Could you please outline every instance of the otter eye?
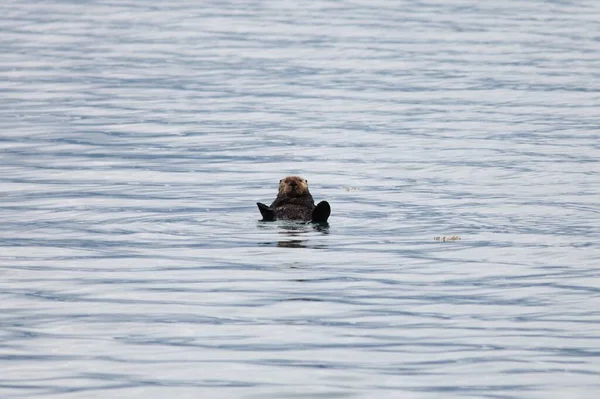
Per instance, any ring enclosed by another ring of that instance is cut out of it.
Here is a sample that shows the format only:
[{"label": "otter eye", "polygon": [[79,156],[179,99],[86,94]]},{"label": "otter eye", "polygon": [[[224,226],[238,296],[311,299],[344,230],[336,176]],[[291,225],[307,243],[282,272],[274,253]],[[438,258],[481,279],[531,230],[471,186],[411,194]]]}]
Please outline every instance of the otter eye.
[{"label": "otter eye", "polygon": [[281,184],[283,181],[283,179],[281,179],[280,182]]},{"label": "otter eye", "polygon": [[309,181],[306,179],[303,181],[306,183]]}]

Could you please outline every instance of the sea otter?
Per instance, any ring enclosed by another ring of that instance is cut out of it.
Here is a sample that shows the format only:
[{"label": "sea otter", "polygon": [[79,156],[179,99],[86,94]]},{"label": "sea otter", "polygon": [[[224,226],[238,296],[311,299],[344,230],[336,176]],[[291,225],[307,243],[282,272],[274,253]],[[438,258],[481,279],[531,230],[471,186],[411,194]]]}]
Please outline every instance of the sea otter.
[{"label": "sea otter", "polygon": [[308,189],[307,180],[299,176],[289,176],[280,180],[278,194],[270,207],[258,201],[257,205],[263,217],[263,221],[288,220],[319,223],[325,223],[330,215],[331,211],[328,201],[323,201],[315,206],[313,198]]}]

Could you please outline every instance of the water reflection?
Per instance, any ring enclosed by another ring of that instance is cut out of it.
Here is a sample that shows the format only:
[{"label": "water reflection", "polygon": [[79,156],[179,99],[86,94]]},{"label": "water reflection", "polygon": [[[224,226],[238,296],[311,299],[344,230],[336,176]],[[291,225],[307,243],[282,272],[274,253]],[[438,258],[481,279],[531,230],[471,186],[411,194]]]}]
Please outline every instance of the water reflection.
[{"label": "water reflection", "polygon": [[[321,235],[329,235],[329,223],[319,224],[306,223],[284,222],[259,222],[258,224],[259,228],[276,228],[278,235],[283,236],[283,238],[278,240],[274,243],[277,247],[300,248],[312,247],[319,248],[327,248],[323,245],[308,245],[308,239],[313,232],[317,232]],[[273,242],[263,242],[262,244],[266,246],[272,246]]]},{"label": "water reflection", "polygon": [[276,246],[280,247],[297,248],[306,248],[306,240],[292,239],[290,240],[284,240],[278,241]]},{"label": "water reflection", "polygon": [[[313,231],[319,232],[322,235],[329,235],[329,224],[309,224],[287,223],[281,225],[279,229],[279,234],[289,238],[290,239],[280,240],[276,243],[278,247],[301,248],[306,248],[307,239],[303,238],[307,236],[307,234]],[[325,246],[319,245],[319,249]]]}]

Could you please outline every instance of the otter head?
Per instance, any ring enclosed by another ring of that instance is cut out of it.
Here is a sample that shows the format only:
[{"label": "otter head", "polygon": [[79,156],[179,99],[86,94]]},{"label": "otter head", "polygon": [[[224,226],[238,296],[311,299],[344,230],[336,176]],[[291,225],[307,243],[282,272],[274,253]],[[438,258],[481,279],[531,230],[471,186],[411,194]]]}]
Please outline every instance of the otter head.
[{"label": "otter head", "polygon": [[307,180],[301,177],[297,176],[289,176],[280,180],[279,189],[279,196],[292,197],[300,197],[305,195],[309,193],[307,184]]}]

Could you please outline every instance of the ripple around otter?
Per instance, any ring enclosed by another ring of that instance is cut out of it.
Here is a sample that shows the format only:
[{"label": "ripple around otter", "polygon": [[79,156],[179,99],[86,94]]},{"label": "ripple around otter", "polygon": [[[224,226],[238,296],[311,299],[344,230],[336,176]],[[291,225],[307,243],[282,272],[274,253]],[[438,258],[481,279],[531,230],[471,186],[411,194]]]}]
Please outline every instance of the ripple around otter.
[{"label": "ripple around otter", "polygon": [[[5,4],[0,19],[0,92],[0,293],[3,307],[0,316],[0,396],[8,398],[199,398],[595,398],[600,390],[600,299],[599,122],[600,43],[596,38],[600,9],[596,2],[309,2],[235,3],[211,2],[36,2],[24,0]],[[293,173],[307,178],[316,201],[327,199],[333,208],[328,226],[260,222],[255,202],[273,199],[279,178]],[[435,241],[434,237],[457,237],[461,240]]]}]

